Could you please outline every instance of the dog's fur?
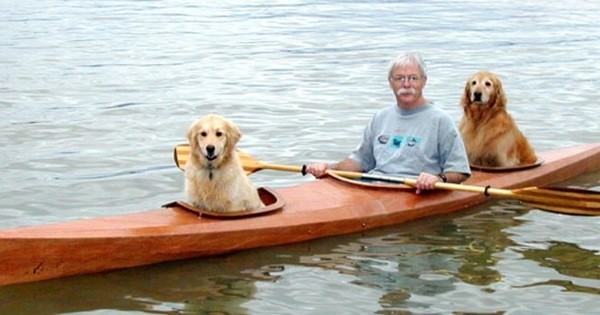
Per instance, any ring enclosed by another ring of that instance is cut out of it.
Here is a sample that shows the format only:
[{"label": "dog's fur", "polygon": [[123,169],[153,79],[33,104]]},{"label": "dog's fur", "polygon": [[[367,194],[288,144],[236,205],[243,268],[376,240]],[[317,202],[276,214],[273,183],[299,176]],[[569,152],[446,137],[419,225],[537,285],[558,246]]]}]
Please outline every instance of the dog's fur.
[{"label": "dog's fur", "polygon": [[240,129],[230,121],[220,116],[212,114],[203,117],[192,124],[189,129],[187,135],[190,146],[190,155],[185,165],[186,189],[188,200],[191,204],[208,211],[224,212],[256,209],[264,206],[259,197],[257,190],[250,181],[243,168],[235,147],[242,135]]},{"label": "dog's fur", "polygon": [[466,148],[471,165],[490,167],[511,167],[535,163],[537,159],[535,152],[506,109],[507,99],[500,80],[495,74],[487,71],[482,71],[477,73],[466,82],[461,101],[464,112],[460,125],[460,129]]}]

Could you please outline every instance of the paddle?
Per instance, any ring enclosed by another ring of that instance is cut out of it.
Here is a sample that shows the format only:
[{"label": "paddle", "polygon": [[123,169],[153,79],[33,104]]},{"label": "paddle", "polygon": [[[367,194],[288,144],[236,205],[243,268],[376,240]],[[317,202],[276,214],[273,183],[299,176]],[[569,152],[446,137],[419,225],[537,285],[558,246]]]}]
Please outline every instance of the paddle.
[{"label": "paddle", "polygon": [[[562,213],[585,215],[600,215],[600,192],[580,189],[560,188],[547,188],[529,187],[511,190],[440,182],[435,184],[435,188],[439,189],[455,191],[472,192],[500,198],[519,200],[539,209]],[[267,169],[281,171],[305,173],[305,167],[264,163],[243,152],[238,152],[244,168],[248,174]],[[346,178],[374,180],[416,186],[416,180],[414,179],[372,174],[343,171],[330,171],[329,172]],[[182,170],[189,156],[189,147],[186,143],[176,146],[174,154],[176,165]]]}]

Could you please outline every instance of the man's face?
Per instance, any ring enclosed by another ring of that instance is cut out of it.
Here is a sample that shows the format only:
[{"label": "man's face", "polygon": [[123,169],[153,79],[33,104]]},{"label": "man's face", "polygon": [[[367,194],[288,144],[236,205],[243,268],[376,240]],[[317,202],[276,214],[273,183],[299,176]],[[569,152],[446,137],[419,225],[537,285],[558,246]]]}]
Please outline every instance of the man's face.
[{"label": "man's face", "polygon": [[417,65],[408,65],[404,66],[398,66],[393,70],[392,75],[389,79],[391,88],[400,104],[409,107],[412,105],[416,105],[422,98],[422,91],[426,83],[426,77],[422,77]]}]

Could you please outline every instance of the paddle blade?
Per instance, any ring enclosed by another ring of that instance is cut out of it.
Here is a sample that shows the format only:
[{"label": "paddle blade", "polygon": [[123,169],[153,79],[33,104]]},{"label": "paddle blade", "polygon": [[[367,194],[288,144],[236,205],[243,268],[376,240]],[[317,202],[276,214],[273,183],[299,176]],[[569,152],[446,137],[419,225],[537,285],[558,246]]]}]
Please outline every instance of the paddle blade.
[{"label": "paddle blade", "polygon": [[242,151],[238,151],[238,155],[241,161],[242,166],[247,173],[248,175],[261,170],[264,169],[264,164],[259,161],[250,155]]},{"label": "paddle blade", "polygon": [[175,163],[178,168],[182,170],[184,170],[185,165],[189,157],[190,152],[190,148],[188,144],[178,144],[174,149],[174,157]]},{"label": "paddle blade", "polygon": [[515,196],[519,196],[522,201],[531,206],[544,210],[560,213],[582,215],[587,215],[591,216],[600,215],[600,192],[590,190],[556,187],[546,187],[542,188],[530,187],[529,188],[517,189],[513,191]]}]

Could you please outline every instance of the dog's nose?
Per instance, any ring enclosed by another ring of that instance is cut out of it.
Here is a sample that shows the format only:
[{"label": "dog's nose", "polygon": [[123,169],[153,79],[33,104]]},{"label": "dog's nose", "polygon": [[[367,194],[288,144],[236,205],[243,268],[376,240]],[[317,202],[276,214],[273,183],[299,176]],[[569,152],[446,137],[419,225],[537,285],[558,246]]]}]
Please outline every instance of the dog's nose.
[{"label": "dog's nose", "polygon": [[215,147],[212,145],[208,145],[206,148],[206,150],[209,156],[213,156],[215,151]]},{"label": "dog's nose", "polygon": [[474,101],[481,102],[482,97],[482,93],[480,92],[475,92],[474,95]]}]

